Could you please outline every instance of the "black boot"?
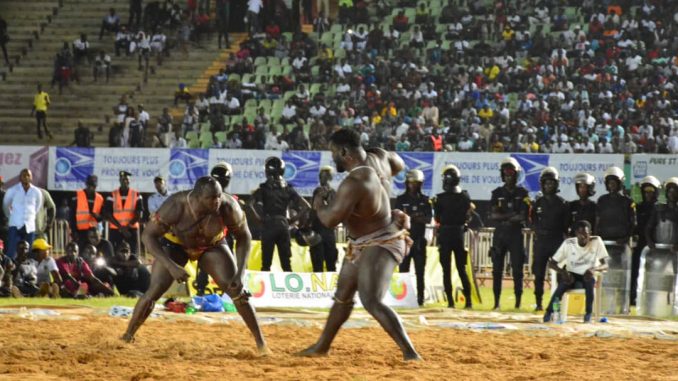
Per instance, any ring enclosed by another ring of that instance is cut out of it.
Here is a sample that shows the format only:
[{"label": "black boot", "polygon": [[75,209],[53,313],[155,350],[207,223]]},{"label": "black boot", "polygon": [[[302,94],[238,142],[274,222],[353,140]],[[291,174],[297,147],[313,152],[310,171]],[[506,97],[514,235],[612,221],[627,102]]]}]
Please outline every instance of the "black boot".
[{"label": "black boot", "polygon": [[453,299],[451,291],[447,291],[445,292],[448,304],[448,308],[454,308],[455,306],[454,299]]}]

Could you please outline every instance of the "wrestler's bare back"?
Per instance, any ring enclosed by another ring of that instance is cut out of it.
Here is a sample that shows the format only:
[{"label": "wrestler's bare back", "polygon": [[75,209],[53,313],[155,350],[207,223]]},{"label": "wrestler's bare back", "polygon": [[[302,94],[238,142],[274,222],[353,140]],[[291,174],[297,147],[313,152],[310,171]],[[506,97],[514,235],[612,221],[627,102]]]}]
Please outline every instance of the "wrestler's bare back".
[{"label": "wrestler's bare back", "polygon": [[188,197],[189,191],[182,191],[171,196],[162,206],[157,212],[159,220],[170,227],[170,231],[182,242],[182,246],[187,249],[192,249],[199,248],[211,245],[215,237],[222,233],[225,226],[238,226],[240,219],[244,218],[242,211],[235,200],[225,194],[221,196],[222,201],[219,209],[209,214],[193,214],[188,203]]}]

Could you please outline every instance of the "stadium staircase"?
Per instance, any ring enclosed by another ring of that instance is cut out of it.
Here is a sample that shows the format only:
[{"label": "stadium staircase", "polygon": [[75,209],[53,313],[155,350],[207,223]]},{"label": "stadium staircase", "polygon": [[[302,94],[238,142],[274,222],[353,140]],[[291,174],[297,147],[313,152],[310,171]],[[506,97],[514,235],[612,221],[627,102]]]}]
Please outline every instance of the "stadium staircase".
[{"label": "stadium staircase", "polygon": [[[105,34],[100,42],[98,36],[102,18],[110,8],[115,8],[123,23],[127,22],[127,2],[112,0],[66,0],[54,1],[40,0],[4,1],[0,2],[0,10],[8,22],[11,41],[9,49],[15,63],[17,53],[22,55],[9,73],[9,69],[0,85],[4,91],[0,92],[0,130],[3,134],[2,144],[32,144],[47,143],[55,145],[69,145],[73,140],[73,132],[79,119],[93,131],[95,146],[107,146],[109,126],[113,116],[112,108],[116,105],[123,94],[128,94],[128,104],[135,107],[143,103],[153,122],[165,107],[172,106],[175,89],[180,82],[191,83],[203,73],[207,62],[214,62],[221,53],[217,48],[216,35],[203,36],[200,46],[190,46],[187,56],[174,49],[170,57],[164,59],[162,66],[157,66],[155,60],[151,59],[148,77],[144,78],[144,72],[139,70],[136,56],[116,57],[114,53],[113,34]],[[65,42],[72,43],[82,33],[87,34],[92,52],[102,49],[112,56],[113,70],[110,82],[106,84],[100,79],[98,83],[93,82],[91,66],[83,62],[79,65],[80,83],[73,82],[59,96],[57,86],[50,89],[54,57]],[[49,93],[52,101],[48,114],[48,125],[54,136],[54,141],[36,140],[35,121],[29,114],[38,81],[43,84],[43,89]],[[174,38],[168,31],[168,38]]]}]

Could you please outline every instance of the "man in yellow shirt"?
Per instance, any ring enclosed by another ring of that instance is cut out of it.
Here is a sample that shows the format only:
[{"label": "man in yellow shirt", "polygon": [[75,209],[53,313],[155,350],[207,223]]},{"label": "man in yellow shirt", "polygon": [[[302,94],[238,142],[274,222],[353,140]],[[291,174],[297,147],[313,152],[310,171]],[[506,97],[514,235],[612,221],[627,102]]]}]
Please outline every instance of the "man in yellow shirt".
[{"label": "man in yellow shirt", "polygon": [[42,85],[38,82],[37,89],[37,93],[34,97],[33,108],[31,112],[31,116],[35,115],[37,123],[37,130],[38,138],[42,139],[41,125],[44,127],[45,133],[50,140],[54,138],[51,133],[48,129],[46,122],[46,115],[47,109],[50,104],[50,99],[48,93],[42,91]]}]

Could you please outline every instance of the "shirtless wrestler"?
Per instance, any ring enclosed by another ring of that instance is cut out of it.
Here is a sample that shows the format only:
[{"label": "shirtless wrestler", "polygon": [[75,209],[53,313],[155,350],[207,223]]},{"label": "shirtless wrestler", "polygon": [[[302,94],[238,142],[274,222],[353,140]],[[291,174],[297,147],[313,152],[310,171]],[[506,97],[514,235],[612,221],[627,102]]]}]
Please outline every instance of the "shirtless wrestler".
[{"label": "shirtless wrestler", "polygon": [[[257,321],[253,307],[248,302],[249,295],[243,290],[243,281],[247,260],[251,247],[251,235],[243,212],[236,201],[231,197],[224,197],[219,183],[213,177],[202,177],[197,181],[193,190],[180,192],[171,196],[152,217],[143,234],[142,239],[147,249],[156,259],[152,271],[150,287],[137,303],[123,340],[131,342],[136,332],[152,311],[156,301],[171,285],[174,280],[181,282],[188,280],[188,273],[183,269],[188,260],[198,260],[199,264],[232,299],[238,312],[254,336],[258,348],[261,353],[267,353],[268,349]],[[226,244],[224,236],[224,226],[233,235],[237,243],[235,259]]]},{"label": "shirtless wrestler", "polygon": [[[321,223],[327,227],[334,227],[343,222],[349,233],[349,246],[339,276],[336,294],[326,325],[319,339],[314,345],[299,353],[302,357],[325,355],[338,331],[351,314],[356,290],[364,307],[381,325],[400,347],[405,360],[420,360],[396,313],[382,302],[383,297],[388,289],[394,270],[409,250],[409,239],[406,234],[409,222],[403,212],[392,214],[387,189],[382,184],[402,169],[402,160],[392,158],[390,153],[379,149],[378,155],[367,153],[360,145],[359,135],[353,130],[343,129],[334,133],[330,139],[330,147],[338,172],[350,171],[340,185],[333,200],[329,201],[322,196],[315,198],[313,207]],[[384,170],[381,177],[374,168],[375,164]]]}]

